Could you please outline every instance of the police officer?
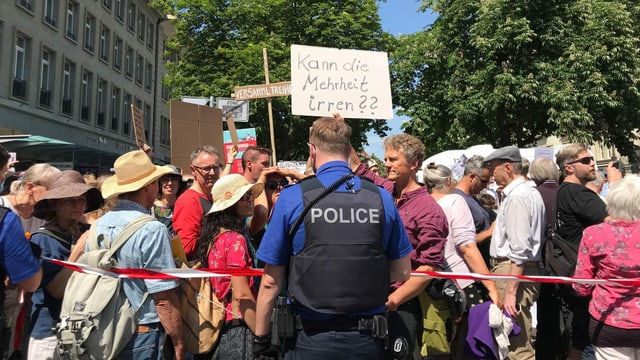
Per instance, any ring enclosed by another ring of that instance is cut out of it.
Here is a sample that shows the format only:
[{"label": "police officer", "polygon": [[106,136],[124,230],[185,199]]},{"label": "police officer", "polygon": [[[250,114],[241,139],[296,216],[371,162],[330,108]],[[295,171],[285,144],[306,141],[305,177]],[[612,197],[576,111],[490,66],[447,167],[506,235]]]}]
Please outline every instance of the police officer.
[{"label": "police officer", "polygon": [[[386,330],[385,306],[390,282],[408,280],[410,273],[410,254],[412,249],[397,210],[390,195],[367,180],[360,179],[351,173],[348,163],[351,129],[337,113],[333,118],[320,118],[314,122],[310,132],[309,149],[316,175],[282,190],[257,255],[266,264],[260,287],[256,309],[256,338],[253,351],[257,359],[274,359],[277,355],[271,345],[271,314],[286,277],[289,300],[295,319],[293,336],[285,341],[285,359],[383,359]],[[301,215],[298,227],[294,224]],[[291,240],[288,234],[293,229]]]}]

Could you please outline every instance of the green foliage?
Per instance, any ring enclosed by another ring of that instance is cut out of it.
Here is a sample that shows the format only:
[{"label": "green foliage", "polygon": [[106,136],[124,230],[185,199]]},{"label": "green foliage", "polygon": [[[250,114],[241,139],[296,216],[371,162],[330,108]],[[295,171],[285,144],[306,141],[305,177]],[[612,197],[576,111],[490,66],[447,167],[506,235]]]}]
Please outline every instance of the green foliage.
[{"label": "green foliage", "polygon": [[496,146],[509,145],[530,146],[543,137],[550,135],[566,135],[570,140],[588,142],[601,141],[615,146],[625,155],[634,156],[633,141],[636,137],[634,130],[640,127],[638,82],[640,73],[640,25],[636,20],[640,14],[640,6],[637,1],[587,0],[423,0],[423,8],[429,8],[441,14],[429,30],[398,38],[390,55],[394,103],[401,108],[399,112],[413,119],[404,129],[421,138],[431,153],[453,148],[462,148],[481,143],[490,143]]},{"label": "green foliage", "polygon": [[[290,44],[386,51],[392,38],[382,31],[375,0],[325,0],[319,1],[275,0],[237,0],[233,1],[215,0],[153,0],[152,4],[163,11],[177,16],[175,37],[168,44],[171,52],[178,55],[178,61],[168,65],[168,76],[163,80],[172,90],[172,97],[189,96],[230,96],[235,86],[265,84],[263,57],[263,47],[268,50],[269,82],[290,81]],[[296,160],[306,160],[308,130],[314,118],[291,115],[290,97],[272,99],[276,153],[279,159]],[[261,146],[270,146],[267,100],[252,100],[250,107],[250,120],[246,127],[256,127],[259,142]],[[366,132],[373,129],[380,137],[389,129],[385,121],[367,120],[354,120],[349,122],[353,129],[353,144],[366,143]],[[238,127],[245,126],[237,122]]]}]

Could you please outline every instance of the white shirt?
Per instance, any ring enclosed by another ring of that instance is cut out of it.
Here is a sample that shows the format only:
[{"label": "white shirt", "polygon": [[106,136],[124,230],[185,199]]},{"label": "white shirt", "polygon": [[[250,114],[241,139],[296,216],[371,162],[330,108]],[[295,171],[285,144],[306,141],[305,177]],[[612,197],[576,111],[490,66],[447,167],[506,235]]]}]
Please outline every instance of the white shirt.
[{"label": "white shirt", "polygon": [[523,177],[518,177],[503,189],[504,198],[499,208],[490,247],[490,254],[492,258],[508,258],[514,263],[519,264],[542,260],[541,251],[544,237],[545,217],[545,210],[542,198],[537,190],[527,185]]}]

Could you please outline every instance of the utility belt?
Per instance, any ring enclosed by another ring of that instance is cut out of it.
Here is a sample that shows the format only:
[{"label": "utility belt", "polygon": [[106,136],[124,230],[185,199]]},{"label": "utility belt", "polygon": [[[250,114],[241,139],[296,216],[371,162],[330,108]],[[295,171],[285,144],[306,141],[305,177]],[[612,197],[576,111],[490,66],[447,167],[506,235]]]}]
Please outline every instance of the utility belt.
[{"label": "utility belt", "polygon": [[280,343],[280,339],[292,338],[296,331],[302,330],[315,331],[358,331],[362,333],[369,334],[374,338],[383,339],[387,338],[388,322],[385,314],[356,316],[351,317],[347,316],[339,316],[335,318],[326,320],[305,320],[292,313],[291,309],[291,305],[287,302],[285,297],[278,297],[272,315],[272,342],[275,344]]}]

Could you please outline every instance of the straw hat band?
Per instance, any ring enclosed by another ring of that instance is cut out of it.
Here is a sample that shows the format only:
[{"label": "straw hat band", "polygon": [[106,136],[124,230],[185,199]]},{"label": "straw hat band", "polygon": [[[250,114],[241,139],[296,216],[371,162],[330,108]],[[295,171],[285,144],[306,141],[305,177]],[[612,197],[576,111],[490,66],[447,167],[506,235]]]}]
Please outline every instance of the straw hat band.
[{"label": "straw hat band", "polygon": [[118,180],[117,183],[119,185],[127,185],[143,179],[148,176],[149,176],[155,172],[156,170],[155,166],[154,166],[147,172],[143,174],[136,176],[136,177],[125,180]]}]

